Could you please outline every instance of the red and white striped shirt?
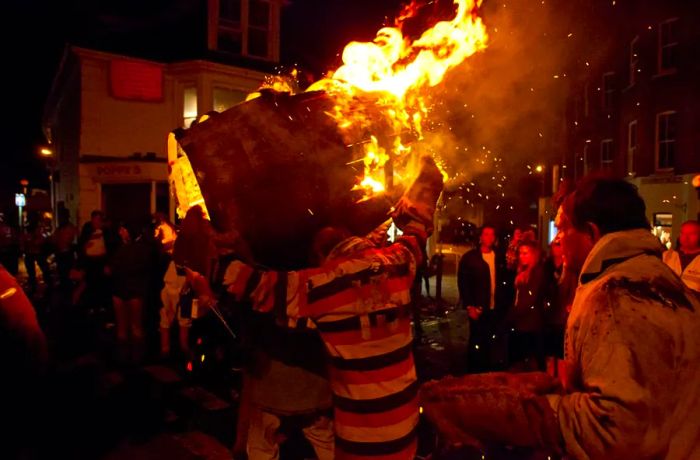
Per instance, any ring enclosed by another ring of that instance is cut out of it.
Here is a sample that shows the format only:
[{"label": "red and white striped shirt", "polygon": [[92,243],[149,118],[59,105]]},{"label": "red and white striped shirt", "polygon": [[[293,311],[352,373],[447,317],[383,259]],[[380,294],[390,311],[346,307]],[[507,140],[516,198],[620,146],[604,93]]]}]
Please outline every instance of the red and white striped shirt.
[{"label": "red and white striped shirt", "polygon": [[256,311],[272,313],[287,320],[290,327],[314,327],[318,329],[330,357],[329,374],[334,400],[336,443],[336,457],[340,459],[370,458],[380,460],[413,459],[416,451],[416,429],[419,418],[417,395],[418,386],[412,350],[412,337],[410,307],[410,291],[422,253],[418,240],[412,236],[403,236],[392,246],[377,248],[365,239],[351,238],[340,244],[322,267],[290,272],[260,272],[239,263],[231,264],[223,281],[232,293],[248,292]]}]

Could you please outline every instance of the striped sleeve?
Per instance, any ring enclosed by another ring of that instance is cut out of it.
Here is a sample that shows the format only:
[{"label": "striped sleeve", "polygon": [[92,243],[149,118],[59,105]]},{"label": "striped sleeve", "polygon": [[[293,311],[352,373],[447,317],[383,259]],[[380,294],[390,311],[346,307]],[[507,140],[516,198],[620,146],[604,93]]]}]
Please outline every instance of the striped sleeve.
[{"label": "striped sleeve", "polygon": [[242,267],[240,263],[226,272],[233,274],[227,278],[228,290],[240,298],[248,298],[252,301],[253,309],[259,312],[267,313],[281,307],[288,318],[294,321],[303,318],[316,318],[329,314],[343,314],[343,308],[348,309],[347,314],[358,314],[352,299],[368,291],[373,279],[382,276],[387,277],[384,290],[385,297],[391,300],[393,293],[401,291],[407,279],[412,280],[415,275],[417,263],[422,259],[422,251],[417,239],[412,236],[403,236],[398,239],[396,243],[384,248],[369,248],[347,257],[342,257],[328,262],[321,267],[291,272],[261,272]]},{"label": "striped sleeve", "polygon": [[[306,316],[316,319],[329,315],[353,315],[370,313],[361,311],[362,307],[357,305],[357,300],[373,298],[367,304],[368,308],[377,307],[377,301],[400,305],[407,303],[404,294],[406,283],[410,284],[415,276],[417,263],[421,258],[421,250],[416,239],[412,237],[402,237],[396,243],[384,248],[370,248],[348,257],[331,261],[319,269],[305,270],[295,273],[295,292],[288,290],[288,311],[290,315]],[[375,298],[379,290],[380,299]],[[377,280],[382,280],[378,285]]]}]

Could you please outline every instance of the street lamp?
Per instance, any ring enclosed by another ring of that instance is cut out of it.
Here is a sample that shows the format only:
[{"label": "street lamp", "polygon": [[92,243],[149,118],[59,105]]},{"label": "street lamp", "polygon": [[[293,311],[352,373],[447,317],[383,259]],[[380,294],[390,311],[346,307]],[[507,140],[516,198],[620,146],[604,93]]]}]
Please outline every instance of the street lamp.
[{"label": "street lamp", "polygon": [[52,222],[56,225],[55,188],[54,180],[55,170],[55,161],[54,152],[51,148],[44,146],[39,149],[39,154],[47,160],[47,167],[49,171],[50,198],[52,218]]},{"label": "street lamp", "polygon": [[544,167],[541,165],[537,165],[535,169],[536,172],[538,173],[542,173],[544,171]]}]

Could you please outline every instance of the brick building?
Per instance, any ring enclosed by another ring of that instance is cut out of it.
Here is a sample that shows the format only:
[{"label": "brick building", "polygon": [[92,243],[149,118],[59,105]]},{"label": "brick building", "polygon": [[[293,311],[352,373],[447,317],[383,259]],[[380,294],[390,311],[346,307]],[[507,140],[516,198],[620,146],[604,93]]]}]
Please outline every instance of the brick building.
[{"label": "brick building", "polygon": [[562,160],[566,176],[577,179],[590,172],[602,170],[618,177],[625,177],[638,187],[647,204],[648,217],[655,227],[655,231],[665,242],[674,243],[682,221],[697,218],[700,207],[698,192],[692,185],[692,180],[700,171],[700,32],[697,26],[700,16],[700,10],[691,2],[672,0],[663,2],[643,0],[635,2],[595,1],[585,35],[579,44],[580,54],[571,82],[567,111],[566,129],[567,147]]}]

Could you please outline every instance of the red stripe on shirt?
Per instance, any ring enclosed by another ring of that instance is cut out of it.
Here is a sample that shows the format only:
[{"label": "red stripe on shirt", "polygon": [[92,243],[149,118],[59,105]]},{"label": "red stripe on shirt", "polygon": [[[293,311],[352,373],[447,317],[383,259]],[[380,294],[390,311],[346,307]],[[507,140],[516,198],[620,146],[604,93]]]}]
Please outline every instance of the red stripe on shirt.
[{"label": "red stripe on shirt", "polygon": [[363,338],[362,331],[358,329],[344,332],[322,332],[323,340],[329,344],[334,346],[345,345],[362,344],[368,341],[381,340],[399,334],[409,334],[411,331],[411,319],[403,317],[390,322],[371,327],[369,338]]}]

